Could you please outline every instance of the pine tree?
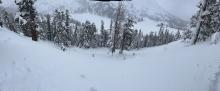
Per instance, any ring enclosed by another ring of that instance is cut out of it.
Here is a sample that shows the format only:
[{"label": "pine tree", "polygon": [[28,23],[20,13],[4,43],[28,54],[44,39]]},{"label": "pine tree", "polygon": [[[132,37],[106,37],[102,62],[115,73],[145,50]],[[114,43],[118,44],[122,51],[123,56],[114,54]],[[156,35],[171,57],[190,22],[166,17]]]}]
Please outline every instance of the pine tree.
[{"label": "pine tree", "polygon": [[196,16],[197,17],[196,20],[197,18],[196,27],[196,32],[194,36],[193,37],[193,44],[194,44],[198,43],[196,42],[200,40],[205,40],[209,37],[210,37],[213,32],[214,32],[211,27],[212,27],[211,22],[212,24],[212,12],[213,14],[212,10],[214,6],[212,6],[216,4],[216,0],[202,0],[199,5],[200,10],[198,12]]},{"label": "pine tree", "polygon": [[211,16],[212,14],[211,19],[211,27],[214,33],[215,32],[220,32],[220,8],[219,10],[220,6],[220,1],[218,0],[216,0],[216,1],[215,5],[214,3],[210,10],[212,12]]},{"label": "pine tree", "polygon": [[149,37],[148,41],[149,39],[148,43],[148,47],[150,47],[155,46],[156,42],[155,44],[156,40],[156,36],[154,35],[157,33],[151,32],[150,32]]},{"label": "pine tree", "polygon": [[158,27],[160,27],[158,35],[158,40],[157,45],[161,45],[166,43],[166,37],[164,31],[165,33],[165,24],[163,23],[159,24]]},{"label": "pine tree", "polygon": [[101,30],[100,38],[101,42],[100,40],[101,44],[100,42],[100,47],[107,47],[107,43],[109,39],[109,34],[107,30],[105,30],[104,25],[104,21],[101,21],[101,28],[100,32]]},{"label": "pine tree", "polygon": [[134,31],[134,29],[133,29],[135,21],[131,18],[128,18],[124,25],[123,24],[124,30],[123,31],[121,45],[120,52],[118,53],[123,54],[123,50],[128,50],[131,45],[132,41],[132,35]]},{"label": "pine tree", "polygon": [[[79,30],[78,33],[78,39],[77,46],[81,48],[84,47],[85,35],[86,34],[85,31],[86,24],[84,23],[82,23],[82,26],[77,30]],[[77,32],[76,30],[75,32]]]},{"label": "pine tree", "polygon": [[114,24],[115,22],[114,27],[114,33],[112,34],[114,34],[113,38],[112,53],[114,53],[117,48],[119,48],[122,37],[120,34],[122,30],[122,23],[125,17],[125,13],[124,4],[123,6],[122,2],[119,2],[116,15],[115,21]]},{"label": "pine tree", "polygon": [[67,9],[64,13],[64,11],[55,10],[54,18],[53,19],[51,28],[52,30],[51,35],[52,33],[52,40],[55,40],[53,41],[61,47],[61,48],[65,50],[65,47],[70,47],[73,43],[72,44],[73,40],[72,41],[73,36],[72,29],[71,30],[70,21],[69,12]]},{"label": "pine tree", "polygon": [[143,40],[144,40],[143,32],[140,30],[139,30],[137,42],[137,45],[136,49],[138,49],[142,48],[144,44]]},{"label": "pine tree", "polygon": [[79,39],[79,45],[80,47],[89,48],[93,48],[97,47],[97,43],[98,45],[96,38],[97,40],[96,36],[97,37],[96,33],[97,31],[95,24],[90,22],[91,21],[86,21],[86,22],[82,24],[82,29],[80,30]]},{"label": "pine tree", "polygon": [[149,42],[149,35],[147,33],[144,38],[144,47],[148,47],[148,42],[149,44],[148,40]]},{"label": "pine tree", "polygon": [[2,19],[5,27],[9,28],[10,24],[9,15],[7,11],[5,9],[2,16]]},{"label": "pine tree", "polygon": [[19,12],[17,14],[16,20],[19,21],[20,24],[22,28],[24,35],[32,37],[33,42],[34,41],[37,41],[38,39],[37,27],[36,20],[37,13],[35,8],[34,7],[34,2],[35,4],[36,0],[15,0],[16,6],[17,4],[19,8]]},{"label": "pine tree", "polygon": [[109,33],[109,37],[108,35],[109,38],[107,44],[107,46],[108,48],[112,48],[113,44],[114,36],[113,26],[113,22],[112,18],[110,22]]},{"label": "pine tree", "polygon": [[75,29],[74,30],[72,42],[71,42],[73,46],[78,46],[77,43],[78,45],[78,41],[79,31],[78,26],[79,28],[78,24],[75,24]]},{"label": "pine tree", "polygon": [[69,12],[70,11],[66,10],[65,15],[66,19],[65,17],[65,30],[67,34],[66,33],[67,41],[66,39],[67,44],[66,42],[67,46],[70,46],[72,43],[71,44],[73,35],[71,34],[73,34],[72,31],[70,24],[70,17]]},{"label": "pine tree", "polygon": [[181,38],[181,34],[179,29],[175,35],[175,40],[177,40]]},{"label": "pine tree", "polygon": [[67,41],[66,36],[65,25],[64,21],[65,23],[65,18],[64,20],[65,16],[63,11],[61,11],[55,10],[54,23],[53,21],[54,25],[54,36],[55,34],[54,39],[55,43],[59,45],[61,48],[62,49],[66,50],[65,49],[66,45],[67,47],[66,39]]},{"label": "pine tree", "polygon": [[[2,10],[2,12],[3,12],[1,16],[2,16],[2,21],[4,26],[10,30],[16,32],[17,34],[17,31],[15,27],[16,23],[15,25],[14,18],[14,16],[7,11],[6,10]],[[1,18],[0,20],[1,22]]]},{"label": "pine tree", "polygon": [[138,43],[138,38],[139,38],[138,34],[138,30],[135,29],[132,34],[132,39],[131,48],[133,49],[137,49]]},{"label": "pine tree", "polygon": [[0,4],[3,2],[0,0]]},{"label": "pine tree", "polygon": [[89,46],[92,48],[96,48],[98,46],[97,43],[98,45],[97,41],[98,43],[97,39],[97,35],[96,32],[97,34],[97,29],[95,24],[93,22],[91,25],[91,29],[87,31],[89,31],[89,36],[90,42]]},{"label": "pine tree", "polygon": [[53,36],[51,26],[51,17],[48,13],[48,15],[46,15],[46,21],[47,27],[47,31],[46,35],[48,40],[51,41],[53,41]]}]

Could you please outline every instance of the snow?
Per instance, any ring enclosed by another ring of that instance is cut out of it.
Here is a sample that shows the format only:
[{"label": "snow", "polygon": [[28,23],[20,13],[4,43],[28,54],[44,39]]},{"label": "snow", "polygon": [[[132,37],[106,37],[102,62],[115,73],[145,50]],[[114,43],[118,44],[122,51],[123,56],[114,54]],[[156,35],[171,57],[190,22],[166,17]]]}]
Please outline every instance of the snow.
[{"label": "snow", "polygon": [[109,49],[102,48],[98,49],[89,49],[69,48],[65,53],[51,43],[44,41],[35,42],[28,38],[14,33],[4,28],[0,28],[0,90],[3,91],[209,91],[212,80],[216,80],[215,75],[219,70],[220,60],[219,52],[220,48],[220,44],[212,45],[209,43],[203,43],[193,46],[191,46],[181,41],[177,41],[167,45],[139,50],[140,51],[135,50],[127,52],[123,55],[116,54],[112,56],[109,52]]}]

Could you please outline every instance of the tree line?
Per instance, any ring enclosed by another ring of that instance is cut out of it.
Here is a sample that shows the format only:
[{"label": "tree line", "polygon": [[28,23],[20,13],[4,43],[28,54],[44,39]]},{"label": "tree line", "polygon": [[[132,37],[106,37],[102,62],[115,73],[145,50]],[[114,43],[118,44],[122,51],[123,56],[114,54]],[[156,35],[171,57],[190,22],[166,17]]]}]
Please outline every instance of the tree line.
[{"label": "tree line", "polygon": [[103,47],[110,48],[112,53],[115,53],[116,50],[120,50],[119,53],[122,54],[124,50],[141,49],[139,48],[150,47],[166,44],[176,40],[180,39],[181,35],[179,31],[175,34],[172,33],[167,29],[166,24],[162,23],[157,26],[160,27],[159,32],[152,32],[148,34],[143,34],[142,30],[133,29],[136,22],[134,18],[126,15],[126,11],[125,7],[121,1],[118,5],[118,7],[116,10],[115,17],[111,19],[110,27],[106,29],[104,21],[100,21],[101,23],[100,30],[98,30],[96,25],[92,22],[88,21],[84,22],[79,22],[73,19],[70,15],[69,10],[62,10],[56,9],[52,14],[42,15],[38,14],[34,6],[35,0],[19,0],[15,2],[18,7],[18,13],[15,15],[8,13],[7,10],[2,9],[1,19],[0,19],[3,23],[4,27],[5,27],[17,33],[23,34],[25,36],[32,37],[32,41],[38,41],[39,39],[53,42],[63,50],[64,50],[68,47],[72,47],[73,46],[83,48],[98,48]]}]

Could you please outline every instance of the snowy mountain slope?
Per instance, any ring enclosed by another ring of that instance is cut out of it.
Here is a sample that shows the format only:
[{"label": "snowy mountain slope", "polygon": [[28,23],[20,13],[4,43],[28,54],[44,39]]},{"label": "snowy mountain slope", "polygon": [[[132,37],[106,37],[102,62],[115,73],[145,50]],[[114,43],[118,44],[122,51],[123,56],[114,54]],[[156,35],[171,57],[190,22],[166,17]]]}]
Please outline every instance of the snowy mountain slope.
[{"label": "snowy mountain slope", "polygon": [[[105,13],[106,15],[107,13],[110,17],[112,13],[113,14],[111,9],[113,9],[117,7],[117,3],[116,2],[106,3],[100,3],[92,1],[86,2],[89,0],[38,0],[35,6],[36,6],[39,13],[44,14],[53,13],[55,9],[66,9],[70,10],[71,13],[73,18],[82,22],[86,21],[84,20],[86,19],[91,20],[95,20],[93,19],[94,17],[99,20],[97,21],[92,21],[96,23],[98,28],[102,19],[104,18],[104,21],[107,20],[106,22],[106,26],[110,20],[111,19],[106,19]],[[184,25],[182,20],[174,16],[159,6],[159,4],[154,0],[134,0],[130,2],[125,2],[126,7],[127,5],[128,11],[131,15],[139,17],[144,19],[143,21],[139,22],[138,23],[136,27],[137,29],[141,29],[143,32],[147,33],[150,31],[158,31],[159,29],[156,25],[162,22],[174,27],[177,25],[185,26]],[[95,15],[93,14],[89,15],[88,12],[84,11],[82,14],[83,17],[79,16],[81,14],[74,12],[77,10],[82,7],[86,9],[91,7],[88,6],[94,6],[92,7],[96,10],[89,11],[94,13],[95,11],[99,12],[99,11],[104,13],[104,15],[91,17],[91,16]],[[16,9],[18,7],[14,4],[14,0],[3,0],[3,2],[4,2],[2,6]],[[169,30],[173,30],[175,31],[178,30],[173,28]],[[109,13],[103,12],[106,10],[111,13]],[[84,19],[83,20],[83,21],[80,20]],[[104,9],[103,11],[101,10]],[[84,16],[87,15],[89,16]]]},{"label": "snowy mountain slope", "polygon": [[18,35],[5,29],[0,28],[0,79],[0,90],[3,91],[208,91],[215,74],[220,69],[218,69],[220,57],[218,53],[220,49],[219,45],[210,45],[209,43],[201,44],[194,46],[189,46],[181,41],[177,41],[167,45],[152,48],[148,48],[138,51],[133,51],[127,52],[124,56],[116,54],[113,56],[108,53],[109,49],[93,49],[87,50],[75,48],[71,48],[64,52],[52,44],[44,41],[34,42],[29,38]]},{"label": "snowy mountain slope", "polygon": [[[160,22],[164,22],[170,26],[168,27],[183,29],[187,23],[186,21],[182,20],[179,18],[166,11],[165,9],[161,8],[157,1],[153,0],[131,0],[133,1],[124,2],[124,4],[127,10],[128,15],[136,17],[138,21],[142,21],[142,18],[146,18],[152,21]],[[115,13],[115,11],[113,11],[117,8],[118,4],[117,2],[95,2],[90,1],[86,2],[86,0],[82,0],[85,1],[85,2],[81,4],[81,6],[74,12],[79,13],[91,13],[96,14],[101,16],[110,17],[114,17]]]},{"label": "snowy mountain slope", "polygon": [[[83,22],[87,21],[88,20],[95,23],[95,24],[98,30],[99,29],[100,31],[101,21],[103,20],[105,24],[104,23],[105,29],[109,29],[110,27],[110,23],[111,19],[104,17],[93,14],[85,13],[81,13],[83,14],[72,14],[72,16],[70,17],[72,17],[78,21]],[[144,18],[144,21],[140,22],[136,22],[138,23],[134,25],[134,28],[140,30],[138,29],[142,30],[142,31],[144,34],[152,32],[159,32],[159,27],[156,25],[160,23],[160,22],[153,21],[147,18]],[[167,29],[171,32],[173,32],[175,34],[177,31],[177,29],[171,28],[168,27]]]}]

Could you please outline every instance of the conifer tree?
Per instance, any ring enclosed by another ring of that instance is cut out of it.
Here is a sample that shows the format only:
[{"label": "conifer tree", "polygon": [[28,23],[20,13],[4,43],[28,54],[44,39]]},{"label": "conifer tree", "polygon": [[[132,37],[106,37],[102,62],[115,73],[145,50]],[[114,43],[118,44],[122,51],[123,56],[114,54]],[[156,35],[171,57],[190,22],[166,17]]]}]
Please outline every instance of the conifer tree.
[{"label": "conifer tree", "polygon": [[15,0],[16,5],[18,5],[19,12],[18,12],[16,16],[17,16],[16,19],[18,21],[22,28],[24,35],[32,37],[33,42],[34,41],[37,41],[38,39],[37,27],[36,20],[37,16],[36,18],[37,14],[36,9],[34,7],[34,2],[35,4],[36,0]]},{"label": "conifer tree", "polygon": [[143,40],[144,40],[143,32],[140,30],[139,31],[138,36],[136,49],[138,49],[142,48],[144,44]]},{"label": "conifer tree", "polygon": [[125,17],[125,9],[123,4],[121,3],[123,2],[119,2],[118,7],[116,12],[116,16],[115,20],[114,24],[115,22],[114,27],[113,39],[112,50],[112,55],[114,53],[116,49],[120,47],[120,44],[122,37],[120,33],[121,33],[123,28],[122,27],[122,23]]},{"label": "conifer tree", "polygon": [[175,40],[177,40],[181,38],[181,34],[179,29],[175,35]]},{"label": "conifer tree", "polygon": [[122,37],[121,45],[120,52],[118,53],[123,54],[123,50],[128,50],[131,45],[132,41],[132,35],[134,31],[133,26],[134,28],[134,23],[135,23],[133,19],[132,18],[128,18],[123,26],[124,27]]},{"label": "conifer tree", "polygon": [[72,42],[71,42],[73,46],[79,46],[77,45],[78,41],[79,31],[78,26],[79,28],[78,24],[75,24],[75,29],[74,30]]},{"label": "conifer tree", "polygon": [[105,30],[104,25],[104,21],[101,21],[101,31],[100,29],[101,33],[100,36],[101,34],[101,40],[100,38],[101,42],[100,40],[101,44],[100,46],[103,47],[107,47],[107,43],[109,39],[109,34],[107,30]]},{"label": "conifer tree", "polygon": [[200,4],[199,5],[199,9],[200,9],[197,14],[198,15],[193,16],[197,18],[194,19],[197,19],[196,26],[195,34],[194,34],[192,43],[195,44],[199,41],[202,40],[206,40],[209,36],[210,38],[211,34],[215,31],[212,28],[212,24],[213,20],[212,19],[213,13],[212,9],[213,11],[213,7],[217,7],[215,5],[217,0],[201,0]]},{"label": "conifer tree", "polygon": [[51,17],[48,13],[48,15],[46,15],[46,19],[47,31],[46,35],[48,40],[51,41],[53,41],[53,36],[51,26]]}]

